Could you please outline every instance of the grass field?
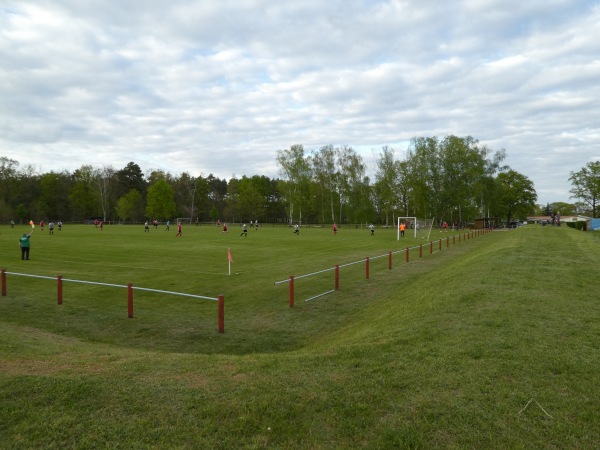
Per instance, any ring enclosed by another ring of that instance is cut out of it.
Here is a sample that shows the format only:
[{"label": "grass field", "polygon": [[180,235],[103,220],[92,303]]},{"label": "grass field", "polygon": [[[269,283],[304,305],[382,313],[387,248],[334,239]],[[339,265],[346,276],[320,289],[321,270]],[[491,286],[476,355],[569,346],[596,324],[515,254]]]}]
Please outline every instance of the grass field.
[{"label": "grass field", "polygon": [[[134,319],[127,318],[127,292],[122,288],[64,282],[63,305],[57,305],[56,280],[7,275],[7,296],[0,298],[0,448],[520,448],[596,448],[600,441],[598,369],[600,365],[600,304],[597,300],[600,236],[565,228],[528,226],[507,232],[496,232],[465,240],[434,232],[431,239],[444,238],[442,249],[408,237],[398,244],[394,230],[377,229],[375,238],[366,229],[342,228],[336,237],[329,228],[307,228],[296,237],[288,227],[264,226],[242,238],[235,227],[227,236],[210,226],[184,226],[182,239],[160,228],[144,234],[142,226],[106,226],[102,232],[91,226],[68,226],[51,236],[35,227],[30,261],[20,261],[18,238],[28,227],[0,227],[0,267],[12,272],[142,287],[215,297],[225,295],[225,334],[217,331],[217,302],[136,290]],[[370,256],[370,278],[366,281],[364,261],[340,268],[340,290],[307,302],[303,300],[333,288],[333,271],[297,280],[295,308],[288,307],[288,283],[274,285],[276,281],[362,260]],[[406,264],[403,249],[424,243],[422,258],[415,248]],[[232,275],[228,275],[227,248],[233,253]],[[392,270],[388,269],[388,251],[395,251]]]}]

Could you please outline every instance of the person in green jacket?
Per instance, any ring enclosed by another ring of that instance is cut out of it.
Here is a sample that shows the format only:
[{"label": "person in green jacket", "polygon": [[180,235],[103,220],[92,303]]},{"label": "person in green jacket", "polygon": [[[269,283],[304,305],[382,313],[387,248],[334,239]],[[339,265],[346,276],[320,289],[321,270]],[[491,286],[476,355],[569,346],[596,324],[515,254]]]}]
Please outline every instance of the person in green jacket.
[{"label": "person in green jacket", "polygon": [[25,233],[20,237],[19,243],[21,250],[22,260],[29,260],[30,248],[30,239],[32,232],[33,234],[33,228],[32,230],[29,234]]}]

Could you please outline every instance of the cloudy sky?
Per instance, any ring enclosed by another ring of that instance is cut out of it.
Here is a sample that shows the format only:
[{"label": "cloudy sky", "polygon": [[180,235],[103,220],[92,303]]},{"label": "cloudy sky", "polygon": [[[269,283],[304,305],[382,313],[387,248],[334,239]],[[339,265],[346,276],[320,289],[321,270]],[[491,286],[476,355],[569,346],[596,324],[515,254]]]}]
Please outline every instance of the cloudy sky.
[{"label": "cloudy sky", "polygon": [[359,152],[374,173],[376,159],[383,145],[394,147],[397,158],[403,158],[412,137],[472,136],[494,150],[506,149],[508,165],[533,181],[540,203],[569,201],[569,174],[600,158],[600,2],[579,0],[474,0],[466,1],[412,0],[191,0],[0,0],[0,154],[42,171],[73,170],[85,164],[122,168],[132,160],[144,170],[161,169],[176,174],[186,171],[194,175],[213,174],[222,178],[258,174],[277,177],[276,151],[301,143],[308,153],[325,145],[349,145]]}]

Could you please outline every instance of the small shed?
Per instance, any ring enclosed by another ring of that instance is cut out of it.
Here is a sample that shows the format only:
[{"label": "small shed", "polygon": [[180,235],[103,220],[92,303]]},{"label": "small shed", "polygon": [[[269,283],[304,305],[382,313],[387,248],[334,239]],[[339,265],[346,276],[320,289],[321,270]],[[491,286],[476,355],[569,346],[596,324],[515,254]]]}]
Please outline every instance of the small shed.
[{"label": "small shed", "polygon": [[474,222],[475,226],[474,225],[475,229],[485,229],[495,225],[498,221],[498,218],[483,217],[481,218],[476,218]]}]

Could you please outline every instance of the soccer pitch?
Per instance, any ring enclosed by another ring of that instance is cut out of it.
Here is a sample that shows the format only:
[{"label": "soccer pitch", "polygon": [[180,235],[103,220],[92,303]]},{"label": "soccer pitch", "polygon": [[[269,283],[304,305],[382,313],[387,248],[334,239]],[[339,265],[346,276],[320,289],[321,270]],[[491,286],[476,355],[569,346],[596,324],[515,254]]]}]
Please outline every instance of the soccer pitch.
[{"label": "soccer pitch", "polygon": [[[298,236],[291,227],[262,223],[258,229],[249,228],[247,236],[242,235],[240,226],[230,226],[227,234],[220,227],[207,225],[183,225],[182,237],[177,237],[175,225],[167,232],[163,224],[145,233],[143,225],[105,225],[102,230],[94,225],[67,225],[52,235],[36,226],[31,239],[31,261],[22,261],[16,244],[20,235],[31,230],[28,226],[3,227],[0,241],[3,256],[2,267],[10,272],[93,282],[124,286],[131,282],[134,287],[134,318],[127,321],[127,291],[116,287],[69,282],[63,282],[63,305],[56,305],[56,281],[8,275],[8,295],[32,303],[27,307],[36,312],[20,319],[51,331],[66,329],[72,334],[91,335],[102,341],[121,340],[150,347],[199,352],[232,351],[228,348],[237,342],[236,352],[255,351],[257,345],[271,351],[297,345],[299,336],[318,329],[320,321],[300,327],[290,324],[294,314],[289,311],[289,284],[276,282],[316,272],[321,273],[295,282],[295,309],[305,309],[308,314],[327,311],[325,304],[341,302],[359,288],[367,289],[365,259],[369,257],[370,284],[383,275],[389,277],[388,254],[393,251],[393,266],[397,271],[406,264],[404,248],[423,244],[409,236],[397,242],[395,228],[379,228],[372,237],[368,228],[341,227],[335,235],[330,227],[302,227]],[[217,306],[213,301],[139,290],[135,288],[151,289],[210,297],[225,296],[225,332],[228,336],[220,339],[216,336]],[[334,265],[340,265],[340,290],[307,304],[304,300],[334,289]],[[244,333],[256,335],[266,330],[274,331],[273,337],[263,333],[265,342],[257,343],[253,338],[251,348],[245,349]],[[331,314],[330,324],[340,321],[360,305],[348,303],[344,309]],[[154,339],[145,340],[140,329],[152,334]],[[229,265],[228,249],[234,261]],[[429,255],[428,243],[422,253]]]}]

